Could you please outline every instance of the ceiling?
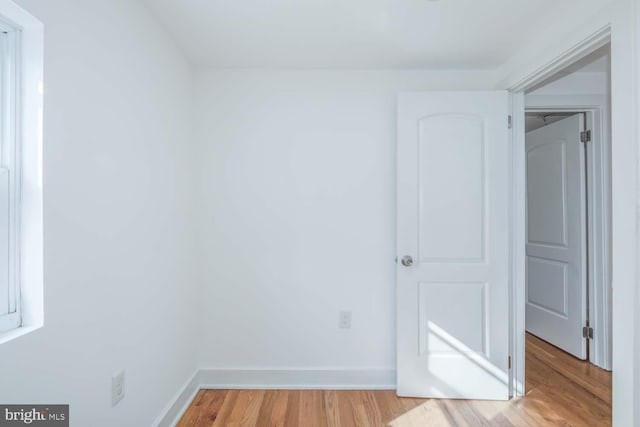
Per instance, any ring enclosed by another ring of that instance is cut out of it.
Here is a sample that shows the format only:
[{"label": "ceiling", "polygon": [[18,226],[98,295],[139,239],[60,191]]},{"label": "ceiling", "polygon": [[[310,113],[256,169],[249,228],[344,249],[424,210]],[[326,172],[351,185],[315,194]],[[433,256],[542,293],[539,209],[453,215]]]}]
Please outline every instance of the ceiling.
[{"label": "ceiling", "polygon": [[564,0],[561,5],[555,0],[338,0],[141,0],[173,36],[191,61],[197,66],[234,68],[496,68],[558,15],[558,10],[580,10],[585,0]]}]

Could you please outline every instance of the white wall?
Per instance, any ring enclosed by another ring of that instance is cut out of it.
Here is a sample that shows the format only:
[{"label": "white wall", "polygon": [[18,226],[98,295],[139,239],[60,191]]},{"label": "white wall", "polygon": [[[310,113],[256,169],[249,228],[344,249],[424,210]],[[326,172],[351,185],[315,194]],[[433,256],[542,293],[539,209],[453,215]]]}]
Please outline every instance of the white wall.
[{"label": "white wall", "polygon": [[[464,89],[486,89],[492,80],[486,72],[350,71],[202,71],[196,73],[196,131],[200,146],[201,244],[206,281],[202,300],[204,309],[201,363],[202,368],[329,369],[395,370],[395,135],[396,93],[405,91]],[[338,329],[338,311],[352,310],[352,329]]]},{"label": "white wall", "polygon": [[[45,23],[45,157],[45,328],[0,347],[0,402],[71,403],[73,426],[149,426],[198,366],[206,368],[367,368],[387,370],[395,369],[395,230],[395,95],[401,91],[491,88],[498,79],[506,89],[611,18],[603,15],[574,31],[553,50],[544,50],[563,31],[555,27],[495,72],[341,71],[200,71],[196,74],[194,111],[189,67],[170,41],[135,0],[17,0]],[[627,403],[634,397],[631,341],[618,356],[621,369],[614,379],[614,387]],[[110,375],[121,367],[127,370],[127,397],[118,407],[110,409]],[[622,34],[613,46],[619,86],[625,85],[632,68],[617,50],[628,48]],[[619,246],[621,277],[625,277],[633,251],[634,228]],[[616,196],[622,219],[633,216],[634,199],[622,203],[625,187]],[[352,330],[337,329],[338,310],[353,311]],[[194,112],[198,161],[191,164],[190,113]],[[613,179],[628,178],[632,155]],[[632,313],[633,298],[621,307],[619,315]],[[198,265],[207,281],[201,291],[198,287]],[[613,106],[621,110],[630,104],[623,95]],[[618,420],[630,420],[626,410]]]},{"label": "white wall", "polygon": [[[44,241],[45,327],[0,347],[0,403],[70,403],[72,426],[146,426],[152,423],[196,369],[196,285],[193,228],[187,218],[192,214],[191,185],[191,71],[181,55],[138,2],[123,0],[19,0],[20,4],[45,23],[45,140],[44,183],[45,237]],[[110,392],[111,373],[126,368],[126,397],[118,407],[111,409]]]},{"label": "white wall", "polygon": [[587,94],[594,95],[608,95],[610,86],[609,76],[607,72],[575,72],[562,77],[556,80],[550,82],[540,87],[533,91],[527,93],[527,95],[583,95]]}]

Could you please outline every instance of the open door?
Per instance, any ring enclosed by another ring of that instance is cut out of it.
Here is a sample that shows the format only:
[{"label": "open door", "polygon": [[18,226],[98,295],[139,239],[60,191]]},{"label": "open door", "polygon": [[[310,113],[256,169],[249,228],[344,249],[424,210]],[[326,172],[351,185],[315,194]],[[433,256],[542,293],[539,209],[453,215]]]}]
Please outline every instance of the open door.
[{"label": "open door", "polygon": [[436,92],[401,94],[398,99],[397,188],[397,393],[401,396],[505,400],[509,398],[509,301],[508,297],[509,239],[508,169],[509,165],[508,94],[501,92]]},{"label": "open door", "polygon": [[586,324],[586,293],[587,289],[585,267],[586,248],[584,236],[586,228],[584,170],[584,154],[580,134],[584,127],[584,114],[578,114],[526,133],[527,201],[527,222],[526,253],[527,257],[526,330],[581,359],[586,359],[586,340],[582,334],[582,329]]}]

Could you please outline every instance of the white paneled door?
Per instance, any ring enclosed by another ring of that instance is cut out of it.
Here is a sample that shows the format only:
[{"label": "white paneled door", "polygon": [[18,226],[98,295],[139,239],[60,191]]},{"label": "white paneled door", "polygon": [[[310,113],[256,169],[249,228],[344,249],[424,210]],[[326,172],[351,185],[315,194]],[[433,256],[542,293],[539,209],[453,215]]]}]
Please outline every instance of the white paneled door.
[{"label": "white paneled door", "polygon": [[586,359],[586,341],[582,335],[582,328],[586,323],[586,301],[585,246],[584,232],[585,228],[584,205],[585,196],[584,175],[584,154],[579,134],[584,128],[583,114],[577,114],[526,134],[527,196],[527,271],[526,330],[581,359]]},{"label": "white paneled door", "polygon": [[398,98],[397,185],[397,391],[400,396],[505,400],[509,398],[509,298],[508,285],[509,249],[508,245],[509,203],[508,94],[501,92],[437,92],[402,94]]}]

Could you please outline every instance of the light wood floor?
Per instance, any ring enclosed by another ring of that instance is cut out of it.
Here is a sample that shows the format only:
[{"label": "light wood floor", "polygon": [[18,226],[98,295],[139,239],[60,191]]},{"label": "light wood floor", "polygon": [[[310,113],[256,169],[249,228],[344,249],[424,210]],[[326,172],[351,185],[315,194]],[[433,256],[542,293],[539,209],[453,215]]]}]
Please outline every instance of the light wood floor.
[{"label": "light wood floor", "polygon": [[518,426],[611,426],[611,374],[587,363],[580,361],[533,336],[528,335],[526,341],[526,396],[506,402],[398,398],[393,391],[233,390],[202,390],[196,397],[177,427],[196,426],[288,426],[294,427],[335,426]]}]

